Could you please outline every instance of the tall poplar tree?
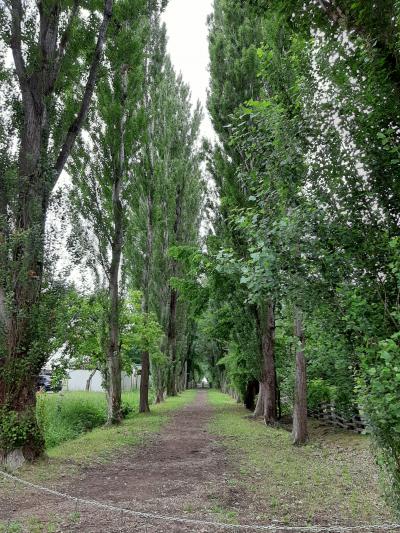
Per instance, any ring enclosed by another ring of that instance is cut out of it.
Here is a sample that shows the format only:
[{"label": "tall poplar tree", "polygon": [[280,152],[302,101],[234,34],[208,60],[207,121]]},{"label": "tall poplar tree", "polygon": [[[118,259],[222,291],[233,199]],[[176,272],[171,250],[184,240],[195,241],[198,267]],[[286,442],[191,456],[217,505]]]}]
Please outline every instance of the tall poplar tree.
[{"label": "tall poplar tree", "polygon": [[[112,0],[104,0],[102,13],[97,12],[98,4],[84,4],[90,17],[80,17],[83,8],[80,1],[68,2],[53,0],[35,2],[11,0],[3,3],[0,9],[2,23],[1,38],[3,45],[13,53],[14,70],[6,88],[13,120],[12,136],[17,140],[18,157],[11,151],[12,171],[0,175],[1,204],[0,241],[2,262],[0,266],[0,327],[2,331],[0,350],[0,423],[1,431],[0,452],[4,456],[14,449],[20,448],[25,459],[33,459],[43,451],[43,439],[35,418],[35,396],[36,378],[49,353],[45,336],[50,334],[43,325],[41,299],[45,253],[45,225],[51,193],[67,161],[88,114],[112,12]],[[11,435],[5,429],[11,426],[16,428]]]},{"label": "tall poplar tree", "polygon": [[[214,13],[210,21],[209,45],[211,62],[211,80],[208,104],[214,127],[221,141],[223,149],[217,148],[214,157],[214,169],[213,174],[221,201],[221,223],[219,232],[222,247],[233,248],[238,257],[245,259],[248,255],[246,240],[239,228],[234,229],[230,222],[231,209],[247,208],[248,204],[247,192],[238,178],[236,170],[244,161],[244,155],[230,143],[229,127],[233,113],[245,101],[258,98],[261,88],[261,81],[258,75],[259,62],[256,50],[262,41],[262,28],[261,19],[255,15],[249,2],[245,2],[238,6],[236,2],[228,0],[216,0],[214,4]],[[264,300],[256,302],[253,306],[243,305],[243,312],[256,323],[259,347],[260,363],[258,374],[260,394],[255,414],[264,416],[266,423],[275,423],[277,416],[277,394],[275,364],[275,324],[273,295],[266,294]]]},{"label": "tall poplar tree", "polygon": [[[154,39],[152,46],[143,106],[145,110],[143,144],[136,162],[137,188],[137,203],[133,204],[129,235],[129,254],[127,266],[131,286],[142,291],[144,313],[154,313],[165,331],[164,354],[170,360],[168,373],[173,393],[175,392],[175,378],[179,364],[178,352],[183,350],[186,324],[186,319],[179,303],[176,290],[170,284],[170,278],[179,275],[175,262],[168,252],[171,246],[198,241],[202,190],[198,136],[201,115],[198,108],[192,113],[189,92],[181,77],[177,78],[169,59],[165,54],[165,31],[155,19]],[[150,367],[152,366],[153,383],[156,389],[158,402],[162,400],[166,386],[164,365],[157,362],[151,365],[149,354],[145,350],[142,354],[142,365],[140,410],[145,413],[149,408]]]},{"label": "tall poplar tree", "polygon": [[115,5],[115,16],[110,28],[109,37],[110,45],[107,49],[104,68],[96,90],[96,101],[88,129],[89,138],[82,143],[70,167],[74,186],[72,200],[85,225],[91,223],[91,236],[95,238],[98,261],[104,271],[109,296],[106,305],[105,314],[108,318],[107,369],[106,380],[108,396],[108,424],[121,421],[121,356],[120,328],[121,299],[126,289],[123,283],[127,276],[121,274],[126,238],[125,234],[135,197],[138,193],[134,162],[143,143],[142,124],[147,111],[142,105],[145,82],[145,51],[151,36],[149,5],[143,0],[126,2],[122,0]]}]

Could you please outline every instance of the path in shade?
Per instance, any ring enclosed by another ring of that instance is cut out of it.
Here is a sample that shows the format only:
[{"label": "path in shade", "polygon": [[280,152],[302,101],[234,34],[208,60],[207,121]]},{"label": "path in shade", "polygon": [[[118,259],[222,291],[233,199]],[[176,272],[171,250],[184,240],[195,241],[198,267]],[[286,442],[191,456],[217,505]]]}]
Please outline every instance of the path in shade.
[{"label": "path in shade", "polygon": [[[241,522],[255,523],[251,498],[246,502],[246,495],[229,485],[228,480],[237,477],[234,465],[230,464],[224,449],[218,442],[217,438],[208,432],[207,426],[213,416],[213,408],[207,403],[207,391],[199,391],[194,402],[177,412],[172,419],[151,442],[138,448],[126,448],[110,463],[83,467],[74,480],[56,485],[54,489],[79,497],[113,504],[119,507],[165,515],[212,521],[226,521],[226,512],[235,511]],[[59,532],[140,532],[145,531],[154,533],[175,532],[217,532],[221,530],[216,526],[185,524],[135,518],[72,503],[46,494],[24,491],[23,500],[19,494],[14,501],[7,518],[12,516],[14,520],[35,516],[43,520],[53,516],[61,517]]]}]

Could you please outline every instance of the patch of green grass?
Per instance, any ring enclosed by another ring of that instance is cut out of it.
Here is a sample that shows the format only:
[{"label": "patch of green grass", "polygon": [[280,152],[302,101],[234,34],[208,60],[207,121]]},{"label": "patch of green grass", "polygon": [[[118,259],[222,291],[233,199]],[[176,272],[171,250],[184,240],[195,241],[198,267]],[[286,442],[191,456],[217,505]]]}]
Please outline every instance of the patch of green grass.
[{"label": "patch of green grass", "polygon": [[216,414],[210,425],[211,431],[220,436],[240,474],[243,489],[253,490],[268,508],[269,521],[274,520],[296,524],[336,522],[346,524],[377,523],[391,520],[391,513],[383,500],[378,480],[378,472],[369,449],[369,439],[365,436],[321,426],[317,423],[310,422],[310,444],[302,447],[293,447],[290,433],[284,429],[266,427],[263,422],[249,419],[249,413],[227,395],[211,390],[208,395],[209,402],[216,408]]},{"label": "patch of green grass", "polygon": [[184,511],[186,513],[192,513],[194,512],[194,508],[192,504],[187,504],[186,506],[185,504]]},{"label": "patch of green grass", "polygon": [[214,505],[210,510],[213,514],[217,515],[219,521],[225,523],[236,524],[238,521],[238,515],[237,511],[228,510],[223,507],[219,505]]},{"label": "patch of green grass", "polygon": [[[104,424],[107,417],[107,405],[105,393],[98,392],[63,392],[54,394],[37,394],[37,416],[39,424],[43,431],[45,437],[46,449],[50,449],[64,442],[75,438],[84,433]],[[139,391],[133,391],[122,394],[123,408],[131,410],[137,410],[139,399]]]},{"label": "patch of green grass", "polygon": [[5,523],[0,523],[0,533],[21,533],[23,530],[23,526],[20,522],[12,521],[13,522]]},{"label": "patch of green grass", "polygon": [[32,517],[28,519],[28,529],[30,533],[42,533],[42,523],[40,519],[36,517]]},{"label": "patch of green grass", "polygon": [[0,522],[0,533],[20,533],[24,532],[35,533],[55,533],[58,529],[58,522],[52,521],[42,521],[36,517],[29,517],[21,521],[13,521],[8,523],[4,522]]},{"label": "patch of green grass", "polygon": [[81,518],[81,516],[79,512],[73,512],[68,515],[68,518],[71,524],[75,525],[79,523]]}]

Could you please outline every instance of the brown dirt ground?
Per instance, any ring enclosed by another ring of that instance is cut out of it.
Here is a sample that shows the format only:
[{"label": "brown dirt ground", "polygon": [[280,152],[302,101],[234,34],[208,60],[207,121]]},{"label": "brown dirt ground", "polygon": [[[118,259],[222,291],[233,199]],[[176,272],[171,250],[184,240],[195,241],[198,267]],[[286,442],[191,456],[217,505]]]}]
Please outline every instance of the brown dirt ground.
[{"label": "brown dirt ground", "polygon": [[[52,485],[55,490],[83,498],[112,504],[122,508],[173,516],[224,522],[235,516],[242,523],[255,523],[253,495],[229,485],[229,480],[237,475],[234,464],[230,463],[227,453],[215,437],[208,432],[207,425],[213,414],[213,408],[208,404],[206,391],[199,391],[195,401],[175,414],[167,426],[146,445],[138,448],[126,448],[110,463],[82,467],[77,475],[68,481],[64,479]],[[0,519],[4,521],[32,521],[25,531],[36,532],[47,530],[38,528],[32,518],[50,524],[48,531],[59,532],[147,532],[151,533],[178,532],[211,532],[228,531],[215,526],[176,523],[152,519],[137,518],[80,504],[28,489],[7,492],[8,496],[0,495]]]}]

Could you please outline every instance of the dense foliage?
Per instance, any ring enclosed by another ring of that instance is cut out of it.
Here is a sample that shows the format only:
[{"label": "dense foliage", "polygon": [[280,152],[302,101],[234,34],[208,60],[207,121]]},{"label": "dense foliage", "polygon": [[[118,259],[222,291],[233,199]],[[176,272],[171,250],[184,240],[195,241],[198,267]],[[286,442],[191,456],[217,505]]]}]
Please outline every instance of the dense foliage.
[{"label": "dense foliage", "polygon": [[285,2],[216,0],[214,12],[210,19],[211,86],[209,96],[209,108],[220,143],[208,149],[208,167],[219,196],[214,202],[213,231],[205,252],[187,252],[184,261],[190,265],[185,291],[203,303],[193,311],[197,319],[197,347],[208,361],[210,382],[236,391],[249,408],[254,408],[254,397],[260,390],[256,414],[263,414],[267,423],[274,423],[281,413],[294,411],[294,443],[302,443],[307,439],[306,413],[324,403],[332,404],[346,417],[361,412],[379,447],[378,455],[394,485],[394,494],[400,494],[399,381],[399,173],[399,6],[397,2],[297,1]]}]

